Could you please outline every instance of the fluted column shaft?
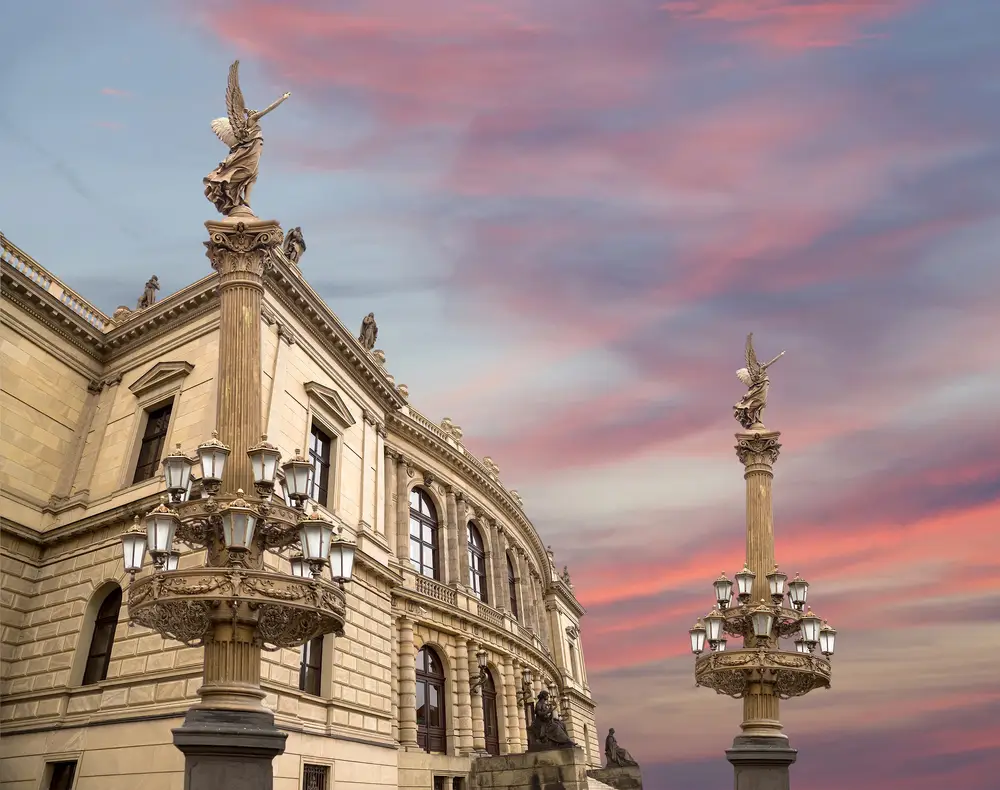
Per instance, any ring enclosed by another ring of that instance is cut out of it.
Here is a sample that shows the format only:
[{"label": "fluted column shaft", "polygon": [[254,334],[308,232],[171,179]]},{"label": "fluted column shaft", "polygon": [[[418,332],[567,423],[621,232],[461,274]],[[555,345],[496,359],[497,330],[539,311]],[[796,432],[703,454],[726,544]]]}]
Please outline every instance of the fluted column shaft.
[{"label": "fluted column shaft", "polygon": [[[486,751],[485,738],[485,724],[484,709],[481,692],[471,697],[471,703],[472,747],[475,752],[482,753]],[[475,677],[478,672],[478,660],[475,655],[479,646],[471,640],[466,643],[466,662],[468,677]]]},{"label": "fluted column shaft", "polygon": [[510,597],[507,580],[507,559],[505,537],[501,526],[490,520],[489,529],[490,538],[493,544],[493,553],[492,574],[494,582],[493,587],[494,596],[491,600],[492,605],[499,610],[509,612],[510,608],[509,601]]},{"label": "fluted column shaft", "polygon": [[469,659],[469,651],[464,640],[458,639],[456,643],[456,653],[455,658],[458,705],[458,713],[457,718],[460,754],[471,754],[473,750],[473,712],[474,702],[471,697],[470,684],[470,675],[471,667]]},{"label": "fluted column shaft", "polygon": [[518,688],[515,684],[515,678],[511,657],[504,656],[502,662],[503,685],[505,701],[506,737],[508,753],[520,753],[522,749],[520,738],[519,713],[518,709],[517,692]]},{"label": "fluted column shaft", "polygon": [[384,498],[385,520],[385,532],[391,555],[397,556],[397,510],[396,505],[397,493],[396,478],[397,474],[396,453],[388,448],[384,448]]},{"label": "fluted column shaft", "polygon": [[409,552],[409,506],[408,489],[409,473],[407,467],[407,459],[400,455],[396,460],[396,525],[397,529],[396,548],[396,556],[404,566],[410,567]]},{"label": "fluted column shaft", "polygon": [[[468,576],[461,575],[460,558],[465,548],[465,543],[462,539],[461,531],[459,525],[459,506],[455,490],[449,486],[446,490],[446,506],[447,510],[445,526],[445,532],[448,549],[446,582],[455,585],[468,585]],[[464,505],[461,510],[464,512]]]},{"label": "fluted column shaft", "polygon": [[[775,567],[774,531],[772,494],[773,466],[779,454],[778,432],[764,431],[737,435],[737,454],[745,469],[746,493],[746,564],[756,574],[752,589],[751,604],[756,606],[762,599],[770,603],[770,594],[767,576]],[[779,700],[768,683],[754,683],[744,698],[744,712],[741,727],[745,735],[784,737],[781,732]],[[759,640],[751,638],[745,640],[745,647],[758,646]],[[766,641],[766,647],[777,648],[773,639]]]},{"label": "fluted column shaft", "polygon": [[417,748],[416,693],[416,653],[414,644],[413,621],[405,616],[399,619],[399,674],[400,678],[399,705],[400,716],[399,735],[400,744],[405,748]]},{"label": "fluted column shaft", "polygon": [[391,674],[390,691],[392,724],[391,729],[392,738],[395,742],[400,743],[400,677],[401,671],[399,657],[400,636],[398,627],[393,627],[391,631],[390,650],[391,650],[390,667]]}]

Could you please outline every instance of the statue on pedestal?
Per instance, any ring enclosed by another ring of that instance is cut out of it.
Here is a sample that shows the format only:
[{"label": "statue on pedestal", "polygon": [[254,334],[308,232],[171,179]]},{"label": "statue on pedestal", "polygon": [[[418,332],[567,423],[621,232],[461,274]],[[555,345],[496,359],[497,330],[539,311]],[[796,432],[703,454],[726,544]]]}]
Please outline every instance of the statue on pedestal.
[{"label": "statue on pedestal", "polygon": [[153,275],[144,287],[144,291],[137,304],[137,310],[144,309],[150,307],[155,303],[156,297],[156,292],[160,288],[157,275]]},{"label": "statue on pedestal", "polygon": [[254,217],[250,204],[250,192],[257,178],[263,141],[259,120],[289,98],[291,93],[286,93],[262,111],[254,111],[246,108],[238,77],[239,60],[230,66],[226,96],[227,117],[212,120],[212,129],[222,142],[229,146],[230,152],[214,171],[203,179],[205,195],[221,214]]},{"label": "statue on pedestal", "polygon": [[783,355],[784,351],[768,362],[762,365],[758,362],[752,342],[753,333],[750,333],[747,338],[745,351],[746,367],[737,371],[737,375],[741,382],[748,387],[748,391],[734,407],[734,416],[745,429],[761,431],[765,430],[761,420],[762,413],[766,405],[769,383],[767,369]]},{"label": "statue on pedestal", "polygon": [[306,251],[306,247],[300,226],[296,226],[289,231],[284,239],[283,250],[285,256],[291,263],[296,264],[300,262],[302,254]]},{"label": "statue on pedestal", "polygon": [[577,745],[570,739],[564,723],[556,717],[554,707],[549,701],[549,691],[541,690],[535,703],[533,719],[527,731],[529,752],[568,748],[573,748]]},{"label": "statue on pedestal", "polygon": [[614,733],[614,728],[610,728],[605,744],[605,752],[608,768],[615,767],[637,767],[638,763],[634,760],[628,751],[618,746]]},{"label": "statue on pedestal", "polygon": [[362,346],[369,351],[373,350],[376,342],[378,331],[373,312],[370,312],[363,320],[358,339]]}]

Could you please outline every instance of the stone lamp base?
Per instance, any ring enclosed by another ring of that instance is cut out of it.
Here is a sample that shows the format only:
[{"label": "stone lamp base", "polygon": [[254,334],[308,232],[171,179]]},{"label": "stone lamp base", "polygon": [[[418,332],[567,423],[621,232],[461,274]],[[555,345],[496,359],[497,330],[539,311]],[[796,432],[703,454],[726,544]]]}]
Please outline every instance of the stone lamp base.
[{"label": "stone lamp base", "polygon": [[726,752],[727,759],[735,768],[735,790],[790,790],[790,766],[797,759],[797,750],[790,748],[786,738],[778,737],[739,736],[734,739],[733,747]]}]

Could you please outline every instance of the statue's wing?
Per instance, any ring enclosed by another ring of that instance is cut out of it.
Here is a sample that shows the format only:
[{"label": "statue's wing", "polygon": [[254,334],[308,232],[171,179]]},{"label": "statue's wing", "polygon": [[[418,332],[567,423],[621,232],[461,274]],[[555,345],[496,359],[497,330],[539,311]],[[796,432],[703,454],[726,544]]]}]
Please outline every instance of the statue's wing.
[{"label": "statue's wing", "polygon": [[228,118],[225,117],[216,119],[211,122],[211,126],[213,131],[224,144],[231,148],[235,147],[239,141],[234,133],[233,129]]},{"label": "statue's wing", "polygon": [[747,366],[747,370],[751,378],[756,378],[759,374],[761,370],[761,366],[757,359],[753,345],[753,332],[747,335],[745,355]]},{"label": "statue's wing", "polygon": [[747,368],[740,368],[736,373],[739,379],[744,385],[748,387],[752,386],[753,382],[752,378]]},{"label": "statue's wing", "polygon": [[229,123],[234,135],[238,140],[242,139],[245,129],[246,108],[244,98],[240,87],[238,74],[239,60],[235,60],[231,66],[229,72],[226,96],[226,104]]}]

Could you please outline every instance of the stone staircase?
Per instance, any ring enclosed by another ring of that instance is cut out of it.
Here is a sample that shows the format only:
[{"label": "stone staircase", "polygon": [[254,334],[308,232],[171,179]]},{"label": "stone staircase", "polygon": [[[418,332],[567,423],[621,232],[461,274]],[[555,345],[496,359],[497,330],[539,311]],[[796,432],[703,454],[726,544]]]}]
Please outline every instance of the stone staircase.
[{"label": "stone staircase", "polygon": [[587,790],[614,790],[614,788],[607,784],[593,777],[589,776],[587,778]]}]

